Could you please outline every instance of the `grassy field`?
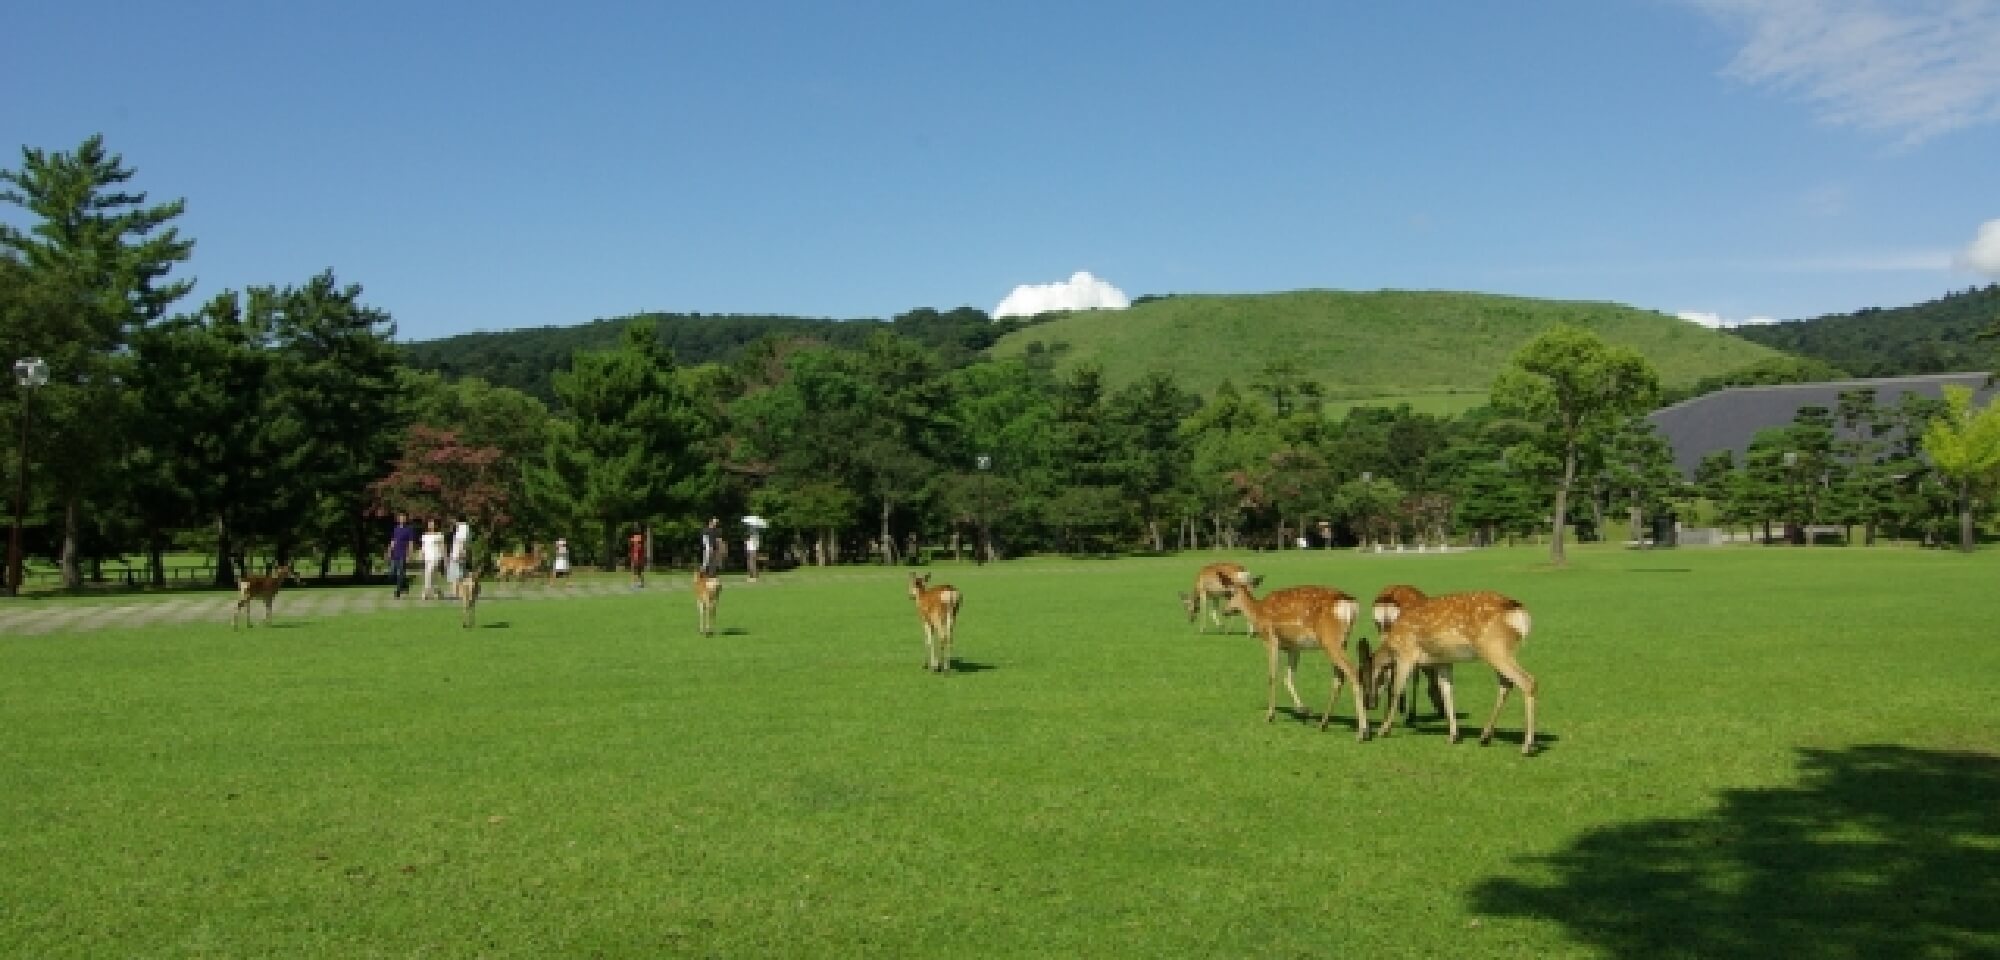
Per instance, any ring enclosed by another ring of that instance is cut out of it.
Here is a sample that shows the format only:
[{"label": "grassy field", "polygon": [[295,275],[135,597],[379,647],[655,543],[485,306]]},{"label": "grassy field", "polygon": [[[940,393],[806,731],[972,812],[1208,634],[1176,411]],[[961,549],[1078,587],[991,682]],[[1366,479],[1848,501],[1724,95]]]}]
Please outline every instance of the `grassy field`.
[{"label": "grassy field", "polygon": [[1296,364],[1305,377],[1326,386],[1331,405],[1384,404],[1415,398],[1427,412],[1455,412],[1483,402],[1497,372],[1531,339],[1559,321],[1587,328],[1609,342],[1635,348],[1655,366],[1664,384],[1679,387],[1778,354],[1772,349],[1666,315],[1612,303],[1571,302],[1457,292],[1309,290],[1257,295],[1185,295],[1144,303],[1125,311],[1081,311],[1008,334],[989,351],[998,358],[1022,354],[1032,342],[1068,345],[1057,361],[1062,370],[1087,361],[1102,365],[1107,382],[1116,387],[1157,371],[1172,374],[1183,387],[1205,395],[1226,378],[1245,390],[1274,357]]},{"label": "grassy field", "polygon": [[[1365,596],[1394,581],[1442,591],[1491,586],[1522,599],[1537,618],[1521,660],[1541,681],[1543,754],[1520,757],[1518,700],[1501,719],[1503,745],[1447,744],[1437,721],[1358,745],[1345,701],[1325,733],[1287,711],[1263,723],[1263,657],[1251,639],[1193,632],[1174,598],[1209,555],[1103,561],[1036,560],[937,571],[966,592],[955,675],[923,673],[920,629],[896,570],[802,571],[724,588],[718,637],[701,638],[678,576],[645,591],[561,602],[492,601],[471,631],[443,604],[307,619],[232,634],[225,622],[0,639],[0,956],[42,957],[1265,956],[1970,957],[2000,954],[2000,568],[1992,556],[1861,549],[1593,550],[1556,572],[1530,549],[1452,555],[1260,554],[1238,556],[1275,585],[1326,582]],[[1475,733],[1493,702],[1489,672],[1459,669],[1459,709]],[[1299,684],[1309,707],[1325,702],[1326,668],[1309,656]]]}]

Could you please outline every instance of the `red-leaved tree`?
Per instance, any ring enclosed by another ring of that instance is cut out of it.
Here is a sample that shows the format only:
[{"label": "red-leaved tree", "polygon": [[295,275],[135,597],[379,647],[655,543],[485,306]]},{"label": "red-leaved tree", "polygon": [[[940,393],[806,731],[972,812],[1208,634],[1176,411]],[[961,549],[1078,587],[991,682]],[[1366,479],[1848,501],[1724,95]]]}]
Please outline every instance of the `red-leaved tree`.
[{"label": "red-leaved tree", "polygon": [[409,428],[392,472],[372,485],[378,507],[385,512],[408,512],[412,517],[463,518],[473,523],[477,537],[492,543],[496,531],[510,523],[508,490],[502,482],[500,463],[505,453],[498,447],[464,445],[455,431],[418,424]]}]

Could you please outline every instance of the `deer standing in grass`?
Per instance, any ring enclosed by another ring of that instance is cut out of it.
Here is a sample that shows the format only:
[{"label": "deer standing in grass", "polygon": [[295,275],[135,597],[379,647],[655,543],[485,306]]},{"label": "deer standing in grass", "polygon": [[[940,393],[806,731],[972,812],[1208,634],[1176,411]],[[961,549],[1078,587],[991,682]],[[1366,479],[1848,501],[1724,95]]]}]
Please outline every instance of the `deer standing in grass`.
[{"label": "deer standing in grass", "polygon": [[270,574],[245,577],[239,580],[239,597],[232,615],[232,629],[238,629],[252,622],[247,609],[253,600],[261,600],[266,610],[266,626],[271,623],[273,603],[280,588],[286,580],[299,581],[289,564],[277,566]]},{"label": "deer standing in grass", "polygon": [[698,614],[698,624],[700,632],[705,636],[712,636],[715,628],[716,614],[722,582],[719,577],[712,577],[697,569],[693,579],[693,586]]},{"label": "deer standing in grass", "polygon": [[[1428,597],[1421,589],[1409,585],[1399,584],[1383,588],[1376,596],[1371,606],[1371,614],[1377,630],[1377,641],[1385,637],[1401,615],[1426,601]],[[1435,669],[1424,666],[1421,670],[1426,680],[1429,697],[1434,708],[1442,716],[1445,710]],[[1381,684],[1386,683],[1387,677],[1368,677],[1364,671],[1364,677],[1374,686],[1367,692],[1371,702],[1382,693]],[[1406,710],[1406,722],[1414,724],[1415,712],[1414,697],[1406,697],[1401,701]]]},{"label": "deer standing in grass", "polygon": [[454,595],[462,606],[461,625],[464,629],[473,627],[475,620],[475,608],[480,595],[480,570],[476,567],[469,570],[454,583]]},{"label": "deer standing in grass", "polygon": [[1499,713],[1513,688],[1520,687],[1524,698],[1525,726],[1522,754],[1531,756],[1535,748],[1536,680],[1517,663],[1517,651],[1530,632],[1532,620],[1524,605],[1497,592],[1481,591],[1435,597],[1402,614],[1382,639],[1380,649],[1371,653],[1365,640],[1361,645],[1362,670],[1371,693],[1385,674],[1392,674],[1389,708],[1376,735],[1385,737],[1393,727],[1395,699],[1404,695],[1411,672],[1420,667],[1434,667],[1453,743],[1459,739],[1450,670],[1454,663],[1482,660],[1495,670],[1499,686],[1493,714],[1480,735],[1481,744],[1490,744]]},{"label": "deer standing in grass", "polygon": [[951,585],[929,586],[930,575],[912,575],[908,594],[914,599],[925,632],[926,658],[925,669],[940,673],[948,672],[952,666],[951,652],[956,620],[962,597],[959,591]]},{"label": "deer standing in grass", "polygon": [[[1234,584],[1241,582],[1252,587],[1261,584],[1263,577],[1251,576],[1241,564],[1220,562],[1203,566],[1197,574],[1192,593],[1181,593],[1180,597],[1190,623],[1198,623],[1202,612],[1207,612],[1211,621],[1219,628],[1223,627],[1221,615]],[[1201,625],[1198,632],[1206,633],[1207,625]]]},{"label": "deer standing in grass", "polygon": [[1243,614],[1265,645],[1267,656],[1267,723],[1275,718],[1275,696],[1280,652],[1288,656],[1284,682],[1296,710],[1304,710],[1293,680],[1302,649],[1319,648],[1327,655],[1332,674],[1328,706],[1320,719],[1319,730],[1327,728],[1342,684],[1353,683],[1358,741],[1368,737],[1368,722],[1359,677],[1343,649],[1360,608],[1354,597],[1330,587],[1302,586],[1272,591],[1259,601],[1245,582],[1233,583],[1228,609]]}]

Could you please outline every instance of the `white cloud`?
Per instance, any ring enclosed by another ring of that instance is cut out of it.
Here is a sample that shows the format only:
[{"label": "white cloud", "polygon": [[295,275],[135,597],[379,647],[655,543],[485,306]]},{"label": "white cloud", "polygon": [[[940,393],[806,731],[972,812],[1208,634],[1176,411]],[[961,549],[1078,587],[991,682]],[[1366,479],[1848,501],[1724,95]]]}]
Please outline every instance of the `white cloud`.
[{"label": "white cloud", "polygon": [[1748,39],[1724,73],[1736,79],[1781,90],[1813,104],[1823,122],[1898,136],[1906,147],[1958,129],[2000,120],[2000,4],[1982,0],[1693,0],[1701,9],[1745,28]]},{"label": "white cloud", "polygon": [[1975,238],[1958,256],[1955,261],[1956,265],[1995,279],[2000,279],[2000,218],[1982,223]]},{"label": "white cloud", "polygon": [[1015,287],[992,312],[992,317],[1030,316],[1053,311],[1099,309],[1123,310],[1130,306],[1129,299],[1121,290],[1085,271],[1078,271],[1068,281],[1044,284],[1025,284]]},{"label": "white cloud", "polygon": [[1746,325],[1774,323],[1779,321],[1775,318],[1764,316],[1755,316],[1738,320],[1731,320],[1713,312],[1691,311],[1682,311],[1675,314],[1679,318],[1711,328],[1728,328]]}]

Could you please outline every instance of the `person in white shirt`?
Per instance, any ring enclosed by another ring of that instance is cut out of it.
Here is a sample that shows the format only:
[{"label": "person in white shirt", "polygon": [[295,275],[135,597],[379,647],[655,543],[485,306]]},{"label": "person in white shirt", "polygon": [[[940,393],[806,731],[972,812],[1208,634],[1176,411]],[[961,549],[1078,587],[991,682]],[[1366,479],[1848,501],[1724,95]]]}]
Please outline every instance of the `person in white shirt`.
[{"label": "person in white shirt", "polygon": [[443,599],[441,586],[434,586],[434,579],[440,571],[445,555],[445,536],[439,529],[437,521],[433,519],[427,522],[427,531],[421,535],[420,541],[424,565],[423,583],[421,599],[432,599],[434,589],[436,599]]},{"label": "person in white shirt", "polygon": [[471,537],[469,522],[461,519],[456,522],[449,546],[448,578],[451,583],[455,584],[465,575]]},{"label": "person in white shirt", "polygon": [[551,568],[550,579],[551,583],[560,578],[565,579],[570,576],[570,554],[566,539],[559,538],[555,541],[554,556]]}]

